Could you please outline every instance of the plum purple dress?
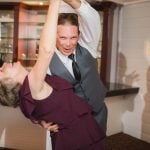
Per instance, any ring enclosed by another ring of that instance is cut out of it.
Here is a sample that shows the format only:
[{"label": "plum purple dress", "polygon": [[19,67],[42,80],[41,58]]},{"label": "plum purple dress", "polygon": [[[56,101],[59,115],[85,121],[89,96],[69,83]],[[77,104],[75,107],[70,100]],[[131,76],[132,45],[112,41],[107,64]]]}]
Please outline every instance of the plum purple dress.
[{"label": "plum purple dress", "polygon": [[32,98],[29,86],[28,77],[25,78],[23,85],[20,91],[20,107],[24,115],[28,118],[35,123],[40,123],[41,120],[44,120],[48,122],[53,122],[59,125],[59,132],[52,134],[52,146],[53,150],[102,150],[102,142],[101,142],[104,137],[104,135],[101,130],[99,126],[91,114],[92,110],[90,106],[78,96],[74,94],[73,90],[72,85],[67,82],[67,81],[56,76],[51,76],[47,75],[45,81],[53,87],[53,92],[49,96],[42,100],[36,100]]}]

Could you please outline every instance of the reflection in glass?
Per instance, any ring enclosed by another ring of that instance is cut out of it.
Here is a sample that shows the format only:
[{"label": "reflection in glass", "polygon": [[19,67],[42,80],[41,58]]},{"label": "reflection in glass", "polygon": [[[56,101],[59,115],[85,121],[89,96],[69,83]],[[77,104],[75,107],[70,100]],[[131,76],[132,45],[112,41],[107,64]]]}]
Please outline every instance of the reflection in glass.
[{"label": "reflection in glass", "polygon": [[0,10],[0,64],[1,66],[3,62],[12,62],[13,58],[13,39],[14,23],[14,11],[6,10]]}]

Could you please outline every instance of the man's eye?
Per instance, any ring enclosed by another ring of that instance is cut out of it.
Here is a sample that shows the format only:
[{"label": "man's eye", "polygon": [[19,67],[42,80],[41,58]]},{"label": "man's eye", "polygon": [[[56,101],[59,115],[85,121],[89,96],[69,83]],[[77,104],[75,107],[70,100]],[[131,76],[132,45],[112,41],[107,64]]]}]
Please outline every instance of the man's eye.
[{"label": "man's eye", "polygon": [[73,40],[78,38],[76,37],[72,37]]},{"label": "man's eye", "polygon": [[66,37],[61,37],[62,40],[66,39],[64,38]]}]

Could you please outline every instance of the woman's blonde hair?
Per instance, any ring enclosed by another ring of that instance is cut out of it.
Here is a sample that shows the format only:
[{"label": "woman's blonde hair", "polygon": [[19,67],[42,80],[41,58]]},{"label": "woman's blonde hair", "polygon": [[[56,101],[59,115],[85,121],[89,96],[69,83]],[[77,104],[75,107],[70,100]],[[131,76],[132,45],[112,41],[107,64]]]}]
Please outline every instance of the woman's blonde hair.
[{"label": "woman's blonde hair", "polygon": [[19,91],[21,87],[21,84],[17,83],[8,82],[11,80],[8,78],[6,79],[4,79],[0,81],[0,104],[4,105],[2,106],[17,107],[19,104]]}]

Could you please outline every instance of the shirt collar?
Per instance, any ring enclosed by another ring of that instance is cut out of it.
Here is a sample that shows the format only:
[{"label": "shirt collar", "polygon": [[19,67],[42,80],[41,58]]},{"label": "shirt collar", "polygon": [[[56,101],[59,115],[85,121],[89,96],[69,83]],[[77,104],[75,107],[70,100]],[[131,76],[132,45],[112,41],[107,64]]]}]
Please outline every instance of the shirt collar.
[{"label": "shirt collar", "polygon": [[[56,53],[63,62],[64,63],[68,63],[68,62],[70,59],[69,60],[68,56],[63,55],[56,47],[55,51]],[[76,57],[75,49],[73,53]]]}]

